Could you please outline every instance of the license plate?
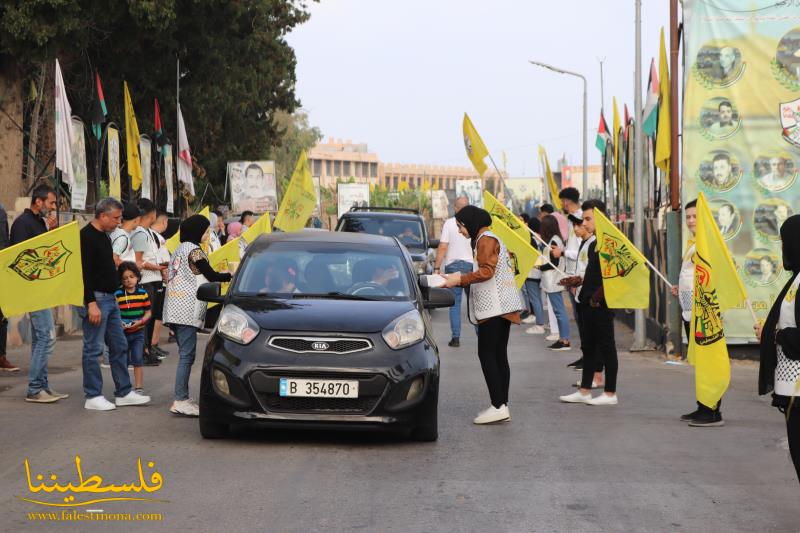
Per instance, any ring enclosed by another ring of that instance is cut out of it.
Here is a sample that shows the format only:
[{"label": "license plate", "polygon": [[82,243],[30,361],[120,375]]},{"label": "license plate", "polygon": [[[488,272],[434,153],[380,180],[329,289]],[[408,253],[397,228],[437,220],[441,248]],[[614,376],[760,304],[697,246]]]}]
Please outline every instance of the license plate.
[{"label": "license plate", "polygon": [[358,381],[338,380],[306,379],[298,379],[280,378],[279,395],[283,397],[318,397],[341,398],[358,398]]}]

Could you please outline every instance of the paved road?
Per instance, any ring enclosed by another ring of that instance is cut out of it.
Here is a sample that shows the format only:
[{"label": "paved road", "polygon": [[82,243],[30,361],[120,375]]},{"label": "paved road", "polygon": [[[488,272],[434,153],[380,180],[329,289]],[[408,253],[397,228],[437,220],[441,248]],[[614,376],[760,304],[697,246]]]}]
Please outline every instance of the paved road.
[{"label": "paved road", "polygon": [[[88,523],[61,525],[60,531],[287,531],[291,532],[336,531],[400,532],[419,531],[747,531],[800,532],[800,488],[790,465],[781,415],[755,394],[757,368],[751,363],[736,363],[724,411],[726,428],[688,428],[676,419],[693,406],[693,377],[688,367],[667,365],[655,354],[622,354],[617,408],[559,404],[557,396],[569,391],[578,374],[564,367],[577,354],[548,352],[541,337],[526,336],[519,327],[511,331],[512,422],[500,426],[474,427],[470,419],[489,402],[476,357],[475,339],[468,331],[460,349],[449,349],[446,313],[434,313],[443,366],[440,405],[440,438],[437,443],[421,444],[362,434],[238,432],[230,441],[203,441],[195,420],[175,418],[168,411],[175,369],[176,345],[169,345],[171,355],[160,368],[146,370],[146,387],[155,400],[151,406],[100,413],[83,411],[78,340],[60,341],[51,365],[52,386],[73,396],[53,406],[24,403],[24,376],[0,376],[0,450],[0,522],[4,531],[55,530],[54,524],[29,521],[28,512],[47,510],[16,498],[29,495],[23,461],[28,458],[34,472],[56,472],[64,482],[75,479],[74,454],[81,456],[85,473],[101,473],[109,484],[134,481],[137,457],[154,461],[165,482],[158,496],[167,503],[103,503],[105,513],[142,512],[163,514],[161,523]],[[621,347],[630,346],[630,332],[618,325]],[[20,364],[28,359],[25,351],[14,349],[9,357]],[[197,391],[198,373],[194,372],[192,390]]]}]

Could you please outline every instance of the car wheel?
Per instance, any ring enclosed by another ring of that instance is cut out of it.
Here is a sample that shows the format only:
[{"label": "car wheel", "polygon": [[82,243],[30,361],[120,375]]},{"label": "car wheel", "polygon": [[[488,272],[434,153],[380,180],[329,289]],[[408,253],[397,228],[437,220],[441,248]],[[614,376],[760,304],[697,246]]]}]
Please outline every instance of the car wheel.
[{"label": "car wheel", "polygon": [[423,442],[434,442],[438,440],[438,402],[435,398],[432,408],[430,408],[429,413],[424,417],[425,421],[425,425],[420,425],[411,430],[411,438],[416,441]]},{"label": "car wheel", "polygon": [[210,421],[208,418],[203,416],[201,411],[199,419],[200,432],[203,438],[208,439],[218,439],[226,437],[229,433],[229,425]]}]

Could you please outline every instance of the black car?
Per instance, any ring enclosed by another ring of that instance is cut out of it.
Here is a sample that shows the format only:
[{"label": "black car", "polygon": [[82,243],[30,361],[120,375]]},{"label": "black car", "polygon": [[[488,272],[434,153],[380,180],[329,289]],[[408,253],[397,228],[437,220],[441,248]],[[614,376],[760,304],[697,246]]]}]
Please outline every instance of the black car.
[{"label": "black car", "polygon": [[336,231],[366,233],[397,238],[410,252],[416,274],[431,274],[433,270],[434,256],[430,249],[438,247],[439,241],[434,239],[429,239],[424,219],[416,209],[384,207],[354,207],[349,211],[344,213],[337,224]]},{"label": "black car", "polygon": [[438,350],[426,308],[453,306],[453,295],[448,289],[420,288],[409,253],[397,239],[356,233],[301,232],[264,234],[250,245],[226,295],[221,296],[219,283],[206,283],[197,290],[199,299],[224,305],[206,348],[201,379],[199,424],[203,438],[223,438],[234,423],[253,423],[276,427],[408,429],[414,440],[436,441],[439,373]]}]

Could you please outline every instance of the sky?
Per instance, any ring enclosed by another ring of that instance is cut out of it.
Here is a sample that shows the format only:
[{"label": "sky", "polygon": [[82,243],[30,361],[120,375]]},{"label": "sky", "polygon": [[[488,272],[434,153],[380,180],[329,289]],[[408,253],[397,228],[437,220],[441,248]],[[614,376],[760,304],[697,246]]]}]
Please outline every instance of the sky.
[{"label": "sky", "polygon": [[[594,146],[602,103],[599,60],[603,60],[606,121],[612,127],[612,95],[633,112],[635,45],[635,4],[633,0],[513,0],[324,0],[310,5],[311,20],[294,30],[287,38],[297,55],[297,95],[312,124],[320,128],[324,136],[363,142],[385,162],[468,166],[460,128],[466,110],[498,165],[503,167],[501,152],[506,151],[510,176],[540,176],[536,146],[543,144],[552,163],[564,153],[574,166],[582,163],[582,80],[528,64],[531,59],[583,74],[588,79],[588,163],[600,163],[600,154]],[[642,0],[642,91],[646,90],[650,59],[658,56],[659,30],[664,25],[668,43],[668,0]]]}]

